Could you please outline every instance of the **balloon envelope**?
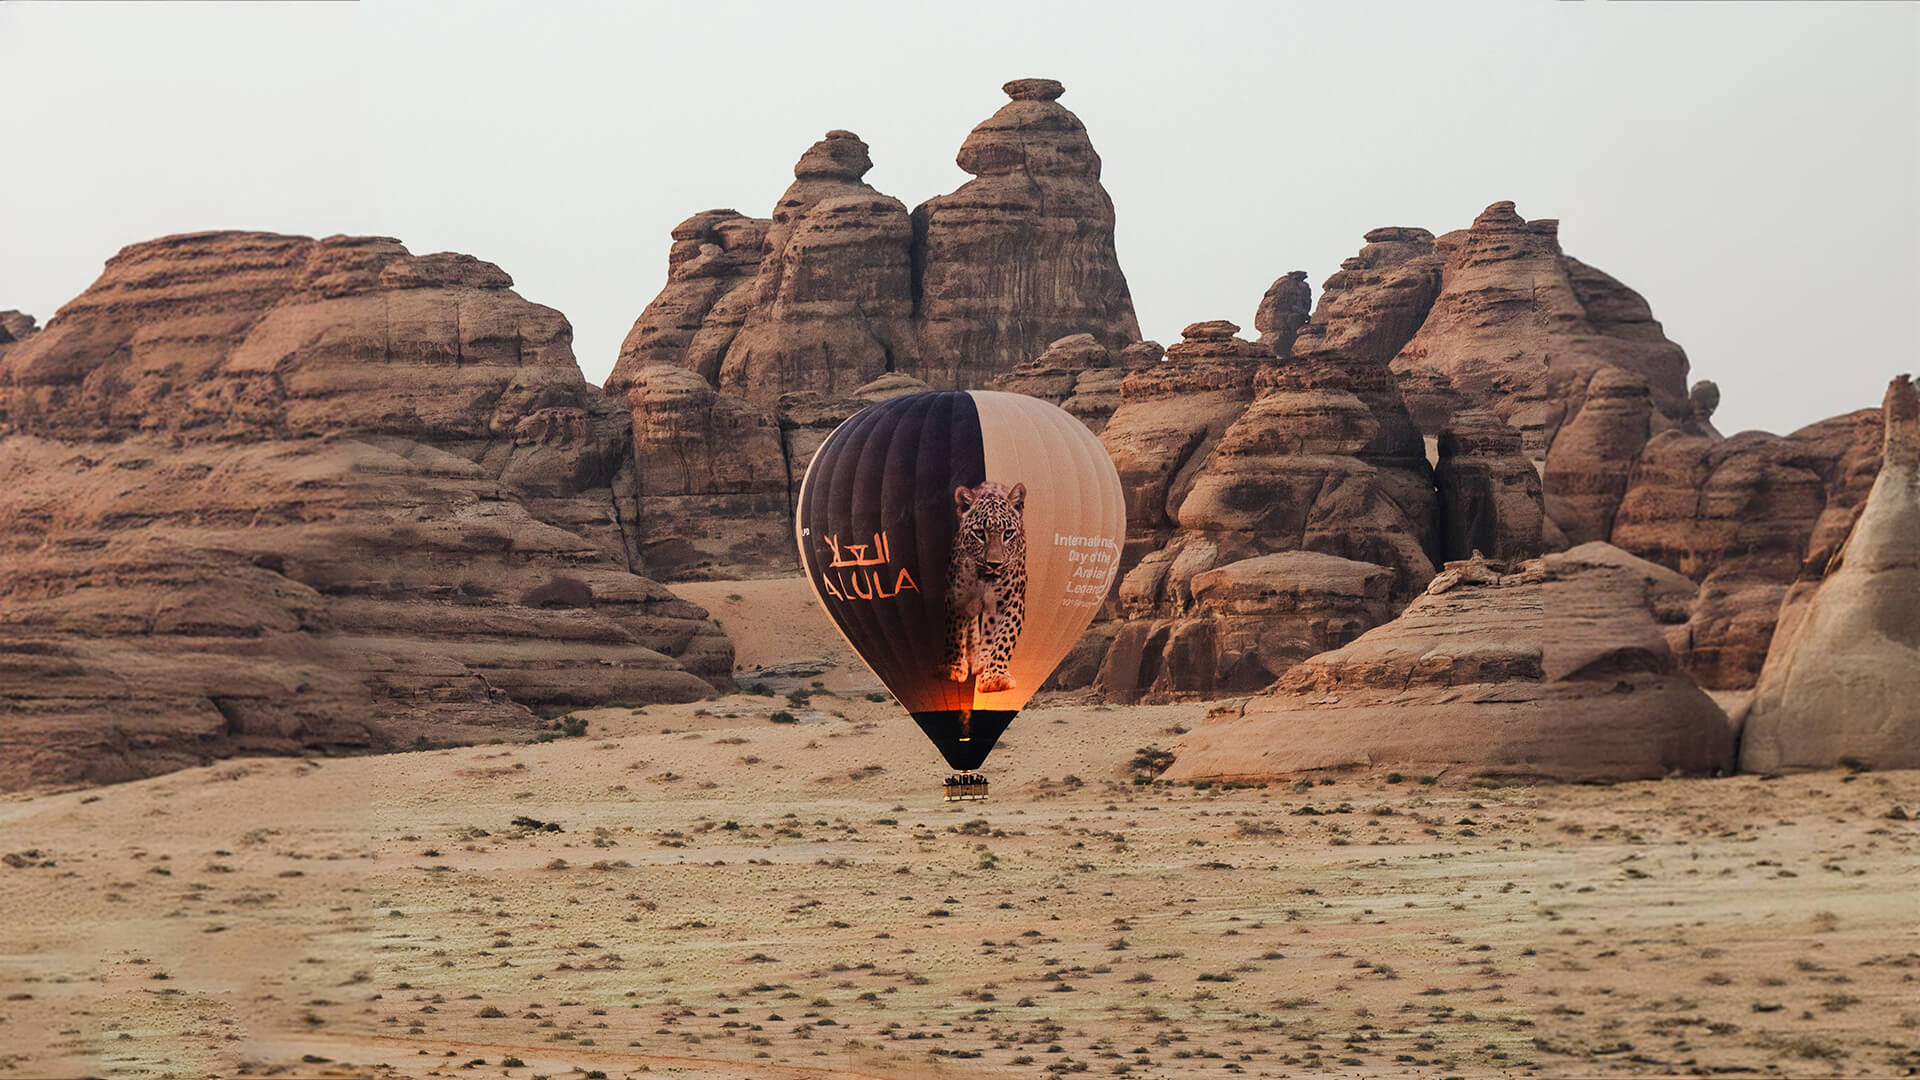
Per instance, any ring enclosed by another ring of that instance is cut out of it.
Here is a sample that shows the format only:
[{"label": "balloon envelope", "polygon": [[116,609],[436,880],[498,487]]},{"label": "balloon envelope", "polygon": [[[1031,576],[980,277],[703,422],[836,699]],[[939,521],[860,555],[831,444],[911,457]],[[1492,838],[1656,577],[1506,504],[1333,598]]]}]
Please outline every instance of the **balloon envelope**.
[{"label": "balloon envelope", "polygon": [[1001,392],[947,391],[895,397],[862,410],[834,430],[810,462],[796,508],[796,534],[803,565],[821,603],[850,643],[957,769],[977,769],[1007,725],[1072,648],[1102,603],[1118,569],[1125,524],[1124,500],[1117,472],[1099,441],[1071,414],[1037,398]]}]

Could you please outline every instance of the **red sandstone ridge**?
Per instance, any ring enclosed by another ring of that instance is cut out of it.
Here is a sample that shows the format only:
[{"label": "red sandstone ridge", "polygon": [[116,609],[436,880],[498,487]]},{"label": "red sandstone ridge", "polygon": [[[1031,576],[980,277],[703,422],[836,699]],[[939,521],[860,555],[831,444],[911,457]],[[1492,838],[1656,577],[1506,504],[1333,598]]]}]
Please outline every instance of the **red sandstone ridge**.
[{"label": "red sandstone ridge", "polygon": [[500,268],[464,255],[412,256],[395,240],[224,232],[169,237],[127,248],[43,329],[0,354],[0,630],[0,788],[123,780],[238,752],[394,748],[416,740],[467,740],[537,727],[540,716],[581,704],[695,699],[730,677],[731,647],[702,611],[628,569],[626,530],[611,487],[626,457],[627,418],[580,378],[563,316],[519,297]]},{"label": "red sandstone ridge", "polygon": [[[1470,228],[1439,238],[1433,252],[1443,259],[1439,291],[1418,330],[1393,359],[1396,372],[1426,370],[1446,376],[1454,392],[1488,406],[1522,434],[1524,447],[1538,460],[1548,460],[1560,429],[1580,413],[1590,381],[1605,368],[1619,369],[1618,378],[1644,384],[1651,408],[1670,427],[1688,418],[1685,353],[1665,338],[1642,298],[1612,278],[1561,253],[1557,220],[1523,220],[1509,201],[1490,205]],[[1546,495],[1551,505],[1557,494],[1550,483]]]},{"label": "red sandstone ridge", "polygon": [[1639,447],[1653,434],[1676,427],[1696,428],[1686,386],[1687,358],[1662,332],[1643,299],[1619,282],[1561,252],[1556,221],[1522,219],[1509,201],[1492,204],[1470,227],[1435,239],[1428,230],[1400,227],[1371,230],[1365,247],[1326,282],[1320,302],[1290,347],[1293,355],[1333,354],[1351,361],[1390,363],[1415,423],[1428,440],[1438,440],[1461,409],[1481,408],[1520,434],[1522,450],[1545,471],[1546,542],[1605,539]]},{"label": "red sandstone ridge", "polygon": [[[1238,326],[1219,320],[1190,325],[1164,360],[1126,375],[1120,405],[1100,433],[1128,492],[1129,532],[1115,604],[1122,623],[1096,628],[1094,639],[1108,641],[1093,683],[1109,700],[1168,700],[1258,688],[1308,654],[1341,644],[1389,616],[1432,577],[1436,538],[1433,474],[1385,364],[1321,355],[1280,359],[1263,345],[1237,337]],[[1231,589],[1203,588],[1202,579],[1248,583]],[[1280,553],[1315,553],[1326,558],[1273,558]]]},{"label": "red sandstone ridge", "polygon": [[1056,101],[1064,89],[1053,80],[1025,79],[1005,84],[1010,102],[972,131],[956,159],[975,179],[913,211],[861,181],[871,164],[867,145],[850,132],[833,131],[804,154],[770,219],[751,219],[726,209],[699,213],[674,229],[666,286],[635,322],[604,389],[623,396],[649,364],[672,363],[697,371],[723,393],[772,408],[782,393],[810,391],[842,396],[886,373],[904,373],[936,387],[978,387],[1041,354],[1050,341],[1085,332],[1116,352],[1140,337],[1129,293],[1114,250],[1112,202],[1100,183],[1100,160],[1079,120]]},{"label": "red sandstone ridge", "polygon": [[1659,778],[1672,772],[1711,773],[1732,768],[1734,742],[1724,714],[1676,666],[1657,618],[1693,587],[1678,575],[1601,543],[1509,567],[1480,560],[1451,564],[1399,618],[1290,669],[1269,692],[1210,718],[1178,743],[1166,779],[1273,778],[1322,771],[1395,769],[1432,775],[1512,775],[1579,781]]}]

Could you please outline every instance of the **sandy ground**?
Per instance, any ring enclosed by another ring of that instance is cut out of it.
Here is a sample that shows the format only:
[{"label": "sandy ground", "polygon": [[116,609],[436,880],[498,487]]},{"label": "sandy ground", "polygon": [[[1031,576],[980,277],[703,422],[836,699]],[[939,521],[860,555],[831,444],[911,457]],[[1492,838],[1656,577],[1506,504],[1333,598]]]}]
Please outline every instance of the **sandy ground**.
[{"label": "sandy ground", "polygon": [[1229,789],[1135,785],[1132,759],[1203,719],[1205,705],[1113,708],[1054,700],[1021,717],[991,761],[992,802],[942,804],[939,758],[829,635],[799,582],[718,583],[686,588],[736,635],[742,668],[788,667],[741,678],[766,688],[694,705],[589,711],[585,737],[352,759],[237,761],[112,788],[0,800],[0,1076],[382,1076],[981,1077],[1083,1072],[1143,1076],[1913,1075],[1920,1067],[1920,821],[1920,772],[1674,781],[1604,787],[1498,786],[1372,773],[1321,784]]}]

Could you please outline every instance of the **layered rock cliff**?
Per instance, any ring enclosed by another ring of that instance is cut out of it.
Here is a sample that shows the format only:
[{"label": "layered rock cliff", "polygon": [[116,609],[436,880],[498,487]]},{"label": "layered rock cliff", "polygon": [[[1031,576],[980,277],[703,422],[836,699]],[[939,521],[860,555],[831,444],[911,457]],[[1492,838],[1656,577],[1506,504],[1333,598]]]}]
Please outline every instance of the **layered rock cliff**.
[{"label": "layered rock cliff", "polygon": [[1748,431],[1726,439],[1671,430],[1650,440],[1635,463],[1610,536],[1614,544],[1686,574],[1702,585],[1681,648],[1686,669],[1704,686],[1722,691],[1753,687],[1765,660],[1782,600],[1806,562],[1823,564],[1839,544],[1879,470],[1880,412],[1865,410],[1814,424],[1784,437]]},{"label": "layered rock cliff", "polygon": [[236,752],[379,748],[532,730],[541,714],[604,701],[689,700],[728,680],[732,648],[700,609],[628,570],[628,524],[618,515],[612,485],[626,458],[627,418],[580,378],[563,316],[519,297],[500,268],[465,255],[413,256],[393,239],[206,232],[135,244],[111,259],[101,278],[40,331],[0,353],[0,544],[1,787],[124,779]]},{"label": "layered rock cliff", "polygon": [[1261,344],[1238,338],[1231,322],[1214,321],[1190,325],[1164,361],[1126,376],[1120,406],[1100,432],[1128,493],[1129,531],[1115,613],[1125,622],[1113,628],[1093,684],[1111,700],[1167,700],[1257,688],[1309,654],[1344,643],[1389,616],[1431,578],[1436,542],[1435,488],[1421,445],[1384,362],[1349,361],[1330,350],[1282,360]]}]

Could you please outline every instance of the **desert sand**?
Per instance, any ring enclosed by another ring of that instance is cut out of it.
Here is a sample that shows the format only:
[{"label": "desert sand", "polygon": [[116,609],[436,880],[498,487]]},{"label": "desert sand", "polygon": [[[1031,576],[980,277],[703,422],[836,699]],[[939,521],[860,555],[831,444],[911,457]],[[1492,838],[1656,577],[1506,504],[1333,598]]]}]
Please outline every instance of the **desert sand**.
[{"label": "desert sand", "polygon": [[357,758],[241,759],[107,788],[10,796],[0,807],[0,1076],[398,1076],[967,1077],[1079,1072],[1143,1076],[1912,1075],[1920,1057],[1920,772],[1824,773],[1574,787],[1353,772],[1306,784],[1244,788],[1136,783],[1141,748],[1166,746],[1205,717],[1208,704],[1112,707],[1044,697],[1015,723],[987,767],[995,797],[982,805],[940,802],[943,763],[838,640],[799,579],[681,585],[738,643],[742,692],[684,705],[588,710],[585,736]]}]

